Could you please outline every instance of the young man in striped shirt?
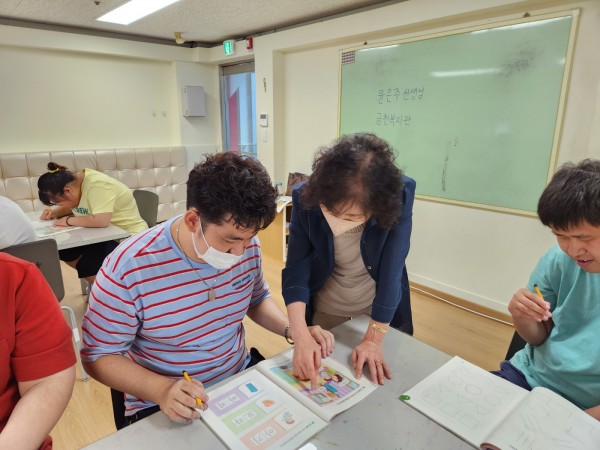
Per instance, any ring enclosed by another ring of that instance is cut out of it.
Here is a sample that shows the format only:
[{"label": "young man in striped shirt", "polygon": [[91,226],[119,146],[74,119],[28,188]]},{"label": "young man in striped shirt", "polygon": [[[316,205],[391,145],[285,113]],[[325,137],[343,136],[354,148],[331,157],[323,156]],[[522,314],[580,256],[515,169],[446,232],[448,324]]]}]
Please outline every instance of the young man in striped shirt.
[{"label": "young man in striped shirt", "polygon": [[[260,247],[255,234],[270,224],[275,217],[277,193],[264,167],[257,161],[232,152],[227,152],[209,156],[191,171],[187,184],[187,210],[184,214],[126,240],[105,260],[91,291],[89,307],[82,324],[84,346],[81,353],[87,372],[101,382],[125,393],[125,423],[130,424],[161,409],[173,421],[186,422],[199,417],[194,397],[200,398],[205,406],[208,398],[203,388],[239,372],[253,363],[245,345],[245,335],[242,319],[247,315],[256,323],[279,335],[289,333],[287,317],[272,300],[262,272]],[[330,350],[333,341],[331,334],[314,326],[310,332]],[[186,381],[182,374],[185,369],[192,380]]]}]

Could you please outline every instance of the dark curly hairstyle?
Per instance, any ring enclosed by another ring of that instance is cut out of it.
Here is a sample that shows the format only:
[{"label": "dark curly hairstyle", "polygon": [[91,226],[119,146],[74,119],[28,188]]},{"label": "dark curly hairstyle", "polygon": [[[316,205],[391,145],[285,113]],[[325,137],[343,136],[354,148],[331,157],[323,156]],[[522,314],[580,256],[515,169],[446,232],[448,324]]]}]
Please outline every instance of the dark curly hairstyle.
[{"label": "dark curly hairstyle", "polygon": [[396,166],[394,153],[387,142],[370,133],[359,133],[342,136],[329,147],[321,148],[316,155],[312,166],[313,172],[302,190],[301,197],[306,208],[310,209],[322,204],[329,210],[351,205],[355,205],[361,208],[367,216],[375,218],[381,227],[390,228],[400,219],[402,208],[402,194],[403,190],[402,171]]},{"label": "dark curly hairstyle", "polygon": [[538,216],[543,224],[552,228],[563,231],[586,222],[593,226],[600,226],[600,160],[585,159],[577,164],[567,163],[561,166],[543,192],[538,203]]},{"label": "dark curly hairstyle", "polygon": [[41,202],[46,205],[49,206],[54,204],[54,198],[63,194],[65,186],[69,183],[75,180],[75,175],[65,167],[54,162],[49,162],[47,165],[48,171],[40,176],[37,183],[38,189],[38,195]]},{"label": "dark curly hairstyle", "polygon": [[190,173],[187,183],[187,208],[195,208],[201,216],[203,223],[221,224],[224,220],[230,213],[235,224],[241,228],[259,230],[265,228],[275,219],[277,191],[263,165],[255,159],[232,152],[225,152],[206,156],[204,161],[196,164],[194,168]]}]

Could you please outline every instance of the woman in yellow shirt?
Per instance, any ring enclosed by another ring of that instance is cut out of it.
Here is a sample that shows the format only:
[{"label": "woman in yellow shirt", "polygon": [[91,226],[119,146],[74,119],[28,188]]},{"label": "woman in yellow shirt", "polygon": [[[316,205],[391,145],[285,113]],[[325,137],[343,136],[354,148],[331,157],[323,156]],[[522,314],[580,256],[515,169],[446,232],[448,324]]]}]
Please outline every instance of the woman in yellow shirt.
[{"label": "woman in yellow shirt", "polygon": [[[76,174],[71,172],[65,167],[51,161],[48,165],[48,172],[39,177],[38,184],[39,198],[45,205],[54,207],[45,209],[40,218],[44,220],[55,220],[55,225],[100,228],[106,227],[111,223],[132,234],[149,228],[141,217],[131,191],[125,184],[103,173],[90,169],[84,169]],[[105,257],[119,244],[114,240],[59,251],[60,258],[78,271],[79,278],[85,278],[90,283],[94,281],[96,274],[100,268]]]}]

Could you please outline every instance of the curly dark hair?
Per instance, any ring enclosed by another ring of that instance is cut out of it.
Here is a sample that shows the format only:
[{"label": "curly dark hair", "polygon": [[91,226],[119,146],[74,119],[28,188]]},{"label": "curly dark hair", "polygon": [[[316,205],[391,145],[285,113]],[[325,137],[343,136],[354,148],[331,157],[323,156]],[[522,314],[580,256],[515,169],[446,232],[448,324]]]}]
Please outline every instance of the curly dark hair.
[{"label": "curly dark hair", "polygon": [[580,226],[584,221],[593,226],[600,226],[600,160],[585,159],[577,164],[567,163],[561,166],[543,192],[538,202],[538,216],[543,224],[557,230],[567,230],[572,227]]},{"label": "curly dark hair", "polygon": [[342,136],[329,147],[321,148],[316,155],[312,166],[313,172],[301,193],[302,202],[308,210],[322,204],[329,210],[351,205],[355,205],[361,208],[367,216],[375,218],[382,228],[390,228],[400,219],[402,208],[402,195],[403,189],[402,172],[395,164],[395,155],[387,142],[370,133],[358,133]]},{"label": "curly dark hair", "polygon": [[187,208],[195,208],[201,216],[203,223],[221,224],[230,213],[236,226],[246,229],[260,230],[265,228],[275,219],[277,191],[263,165],[255,159],[232,152],[224,152],[206,156],[203,162],[197,163],[189,175],[187,183]]},{"label": "curly dark hair", "polygon": [[54,162],[49,162],[47,165],[48,171],[40,176],[37,183],[38,189],[38,195],[41,202],[49,207],[54,204],[54,198],[63,194],[65,186],[69,183],[75,180],[75,175],[65,167]]}]

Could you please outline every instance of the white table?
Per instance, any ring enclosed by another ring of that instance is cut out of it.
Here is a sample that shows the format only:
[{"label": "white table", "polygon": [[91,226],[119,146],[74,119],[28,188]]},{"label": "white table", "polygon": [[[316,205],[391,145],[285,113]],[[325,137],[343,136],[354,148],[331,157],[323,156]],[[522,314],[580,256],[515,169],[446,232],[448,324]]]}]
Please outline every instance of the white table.
[{"label": "white table", "polygon": [[[59,251],[60,250],[112,240],[119,240],[129,237],[129,233],[117,226],[110,224],[104,228],[77,228],[62,233],[36,238],[39,239],[53,238],[57,243]],[[30,212],[26,214],[35,226],[35,223],[40,222],[40,212]]]},{"label": "white table", "polygon": [[[468,444],[399,400],[400,395],[449,360],[450,356],[394,329],[390,329],[384,341],[386,359],[393,373],[393,379],[375,391],[359,404],[335,417],[330,424],[313,438],[307,448],[335,450],[346,449],[396,449],[413,450],[424,449],[449,450],[472,449]],[[120,448],[149,450],[171,448],[185,448],[222,449],[226,448],[201,420],[189,425],[183,425],[171,422],[164,414],[160,412],[95,442],[86,448],[98,450]],[[333,357],[349,366],[352,348],[361,341],[367,326],[368,317],[363,316],[335,328],[336,343]]]}]

